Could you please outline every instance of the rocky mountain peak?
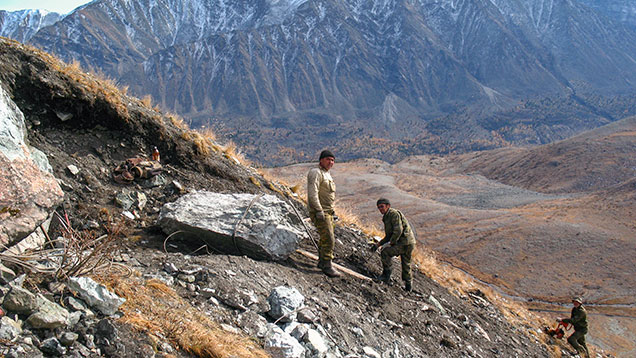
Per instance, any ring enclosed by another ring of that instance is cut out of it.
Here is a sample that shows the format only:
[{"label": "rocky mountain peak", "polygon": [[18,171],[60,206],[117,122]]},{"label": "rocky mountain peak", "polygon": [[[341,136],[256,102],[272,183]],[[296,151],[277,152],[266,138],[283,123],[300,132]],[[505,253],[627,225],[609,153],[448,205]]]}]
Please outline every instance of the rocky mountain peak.
[{"label": "rocky mountain peak", "polygon": [[65,16],[54,12],[49,12],[45,10],[33,9],[28,10],[10,11],[0,10],[0,36],[12,38],[22,42],[26,42],[43,27],[49,26],[61,20]]}]

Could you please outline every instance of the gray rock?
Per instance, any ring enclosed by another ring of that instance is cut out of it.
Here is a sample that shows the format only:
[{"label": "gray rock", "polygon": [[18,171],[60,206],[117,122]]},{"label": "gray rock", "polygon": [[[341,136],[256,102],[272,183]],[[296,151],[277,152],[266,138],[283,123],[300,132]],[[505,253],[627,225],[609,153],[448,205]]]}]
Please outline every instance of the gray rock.
[{"label": "gray rock", "polygon": [[366,346],[362,348],[365,355],[371,358],[382,358],[380,354],[374,349],[372,347]]},{"label": "gray rock", "polygon": [[77,340],[80,336],[76,333],[72,332],[64,332],[60,337],[60,342],[63,346],[68,347],[72,346]]},{"label": "gray rock", "polygon": [[307,308],[300,310],[297,315],[297,318],[298,322],[305,323],[312,323],[316,322],[318,318],[316,314],[313,310]]},{"label": "gray rock", "polygon": [[64,194],[57,181],[51,173],[49,165],[45,155],[33,148],[27,145],[24,116],[17,106],[10,98],[3,88],[0,88],[0,194],[5,212],[0,213],[0,244],[7,246],[16,240],[20,240],[32,232],[43,222],[48,218],[49,214],[63,199]]},{"label": "gray rock", "polygon": [[43,329],[51,329],[68,326],[69,315],[68,311],[56,303],[50,301],[41,295],[36,296],[37,306],[38,304],[37,311],[32,314],[27,318],[26,322],[34,328]]},{"label": "gray rock", "polygon": [[238,323],[243,330],[249,335],[260,339],[264,337],[267,332],[267,321],[264,317],[253,311],[250,310],[242,313],[238,316]]},{"label": "gray rock", "polygon": [[78,167],[72,164],[67,166],[67,170],[71,175],[76,176],[80,171]]},{"label": "gray rock", "polygon": [[3,305],[7,310],[21,314],[31,314],[38,309],[37,297],[29,291],[21,287],[12,284],[10,290],[7,294],[4,299]]},{"label": "gray rock", "polygon": [[290,326],[285,328],[286,333],[287,332],[293,337],[299,341],[303,341],[303,340],[310,329],[307,324],[302,324],[294,322],[293,322],[288,325]]},{"label": "gray rock", "polygon": [[128,190],[125,189],[115,195],[115,203],[121,207],[125,210],[130,210],[136,202],[132,196],[132,192]]},{"label": "gray rock", "polygon": [[264,340],[264,348],[272,357],[283,358],[305,358],[305,349],[299,342],[276,325],[270,323],[267,326],[267,331]]},{"label": "gray rock", "polygon": [[22,333],[22,329],[19,323],[8,317],[4,315],[0,321],[0,339],[12,341],[18,337]]},{"label": "gray rock", "polygon": [[79,295],[88,305],[97,309],[102,313],[106,315],[113,315],[125,301],[125,299],[118,296],[111,292],[104,286],[87,277],[71,277],[67,282],[69,289],[78,293]]},{"label": "gray rock", "polygon": [[75,298],[71,296],[67,296],[69,297],[65,297],[65,305],[75,311],[83,311],[87,309],[87,306],[82,301]]},{"label": "gray rock", "polygon": [[307,333],[304,337],[304,342],[306,343],[306,347],[316,356],[321,356],[325,354],[329,350],[329,346],[327,342],[321,334],[317,331],[313,329],[309,329]]},{"label": "gray rock", "polygon": [[268,298],[268,302],[270,306],[270,310],[268,313],[271,317],[282,322],[289,322],[295,320],[296,316],[296,313],[290,313],[301,307],[304,302],[304,296],[296,289],[292,287],[282,286],[278,286],[272,290]]},{"label": "gray rock", "polygon": [[142,186],[145,188],[150,188],[162,186],[166,185],[167,181],[165,177],[160,174],[158,174],[142,182]]},{"label": "gray rock", "polygon": [[430,295],[428,299],[439,311],[442,315],[446,315],[447,313],[446,311],[439,301],[432,295]]},{"label": "gray rock", "polygon": [[61,356],[65,354],[66,350],[60,343],[56,338],[52,337],[43,341],[41,345],[40,346],[40,350],[45,353],[48,354],[56,356]]},{"label": "gray rock", "polygon": [[157,221],[165,233],[169,235],[179,231],[180,237],[190,237],[198,242],[202,241],[218,251],[233,254],[243,254],[255,259],[263,259],[284,260],[298,248],[300,240],[306,235],[300,221],[295,215],[292,208],[285,202],[273,195],[256,196],[252,194],[223,194],[208,192],[196,192],[182,196],[175,202],[164,205]]}]

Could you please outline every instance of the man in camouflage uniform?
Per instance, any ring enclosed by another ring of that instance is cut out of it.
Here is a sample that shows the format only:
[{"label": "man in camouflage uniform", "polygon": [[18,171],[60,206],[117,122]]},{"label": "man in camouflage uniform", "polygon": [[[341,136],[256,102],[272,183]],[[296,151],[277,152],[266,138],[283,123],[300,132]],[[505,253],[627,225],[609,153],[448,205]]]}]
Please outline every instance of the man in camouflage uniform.
[{"label": "man in camouflage uniform", "polygon": [[385,237],[379,242],[372,245],[371,249],[375,251],[386,243],[390,244],[381,251],[381,260],[383,268],[383,272],[378,278],[380,281],[389,282],[391,274],[392,257],[396,256],[400,256],[402,269],[402,280],[405,282],[405,291],[411,291],[412,287],[411,261],[413,251],[415,247],[415,238],[412,230],[408,222],[402,213],[398,210],[392,208],[388,199],[382,198],[377,201],[377,208],[383,216],[382,220],[384,224],[385,232]]},{"label": "man in camouflage uniform", "polygon": [[341,275],[332,268],[333,251],[335,242],[333,216],[334,218],[335,184],[329,172],[335,162],[335,157],[331,151],[327,150],[323,150],[320,155],[319,160],[319,166],[311,169],[308,173],[307,178],[307,196],[309,215],[313,223],[316,227],[319,233],[320,239],[318,244],[319,258],[318,266],[328,277],[336,277]]},{"label": "man in camouflage uniform", "polygon": [[587,314],[585,309],[582,305],[582,300],[579,296],[572,299],[573,307],[571,311],[571,318],[557,318],[557,322],[572,324],[574,328],[574,333],[567,338],[569,344],[577,351],[579,355],[589,358],[589,352],[586,345],[585,336],[588,330]]}]

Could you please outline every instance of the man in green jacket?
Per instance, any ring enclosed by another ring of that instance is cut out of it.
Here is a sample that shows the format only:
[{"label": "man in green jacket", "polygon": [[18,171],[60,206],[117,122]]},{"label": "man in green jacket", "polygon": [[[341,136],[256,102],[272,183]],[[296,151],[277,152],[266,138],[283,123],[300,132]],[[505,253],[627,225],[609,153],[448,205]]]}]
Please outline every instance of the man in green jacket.
[{"label": "man in green jacket", "polygon": [[329,172],[335,162],[335,157],[331,151],[327,150],[323,150],[320,155],[319,160],[319,165],[313,168],[308,172],[307,179],[307,196],[309,216],[316,227],[320,237],[318,245],[319,257],[318,267],[329,277],[336,277],[341,275],[332,268],[333,251],[335,243],[333,218],[334,214],[335,191],[336,189],[335,184]]},{"label": "man in green jacket", "polygon": [[378,209],[383,216],[382,220],[385,228],[385,237],[379,242],[372,245],[371,249],[374,251],[380,247],[388,243],[388,246],[384,247],[381,252],[381,260],[383,268],[383,272],[378,278],[380,281],[389,282],[392,271],[392,257],[396,256],[400,256],[402,269],[402,280],[405,282],[405,291],[411,291],[412,287],[411,261],[413,251],[415,247],[415,238],[412,230],[408,222],[402,213],[398,210],[392,208],[388,199],[380,198],[376,204]]},{"label": "man in green jacket", "polygon": [[574,328],[574,333],[567,338],[569,344],[582,356],[589,358],[589,352],[586,345],[585,336],[588,330],[587,314],[585,309],[582,305],[583,301],[579,296],[572,299],[573,306],[570,318],[557,318],[557,322],[572,324]]}]

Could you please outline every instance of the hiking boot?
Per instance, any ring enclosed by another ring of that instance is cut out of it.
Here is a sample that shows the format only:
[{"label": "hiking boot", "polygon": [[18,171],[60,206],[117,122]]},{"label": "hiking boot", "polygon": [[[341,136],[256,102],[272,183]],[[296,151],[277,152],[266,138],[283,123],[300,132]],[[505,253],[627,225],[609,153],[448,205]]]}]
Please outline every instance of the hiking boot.
[{"label": "hiking boot", "polygon": [[338,277],[341,275],[337,271],[333,269],[331,261],[324,261],[323,267],[321,267],[322,272],[329,277]]},{"label": "hiking boot", "polygon": [[382,282],[388,283],[390,280],[391,272],[392,274],[391,269],[388,269],[384,268],[382,273],[377,279]]},{"label": "hiking boot", "polygon": [[411,292],[412,290],[412,285],[411,281],[405,281],[405,286],[404,288],[406,292]]}]

